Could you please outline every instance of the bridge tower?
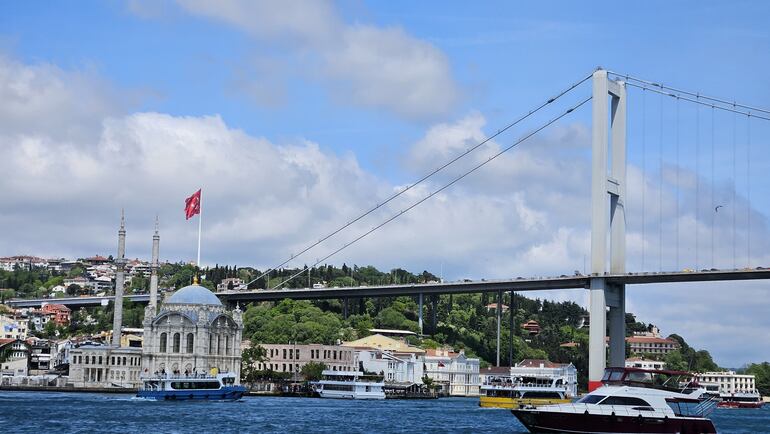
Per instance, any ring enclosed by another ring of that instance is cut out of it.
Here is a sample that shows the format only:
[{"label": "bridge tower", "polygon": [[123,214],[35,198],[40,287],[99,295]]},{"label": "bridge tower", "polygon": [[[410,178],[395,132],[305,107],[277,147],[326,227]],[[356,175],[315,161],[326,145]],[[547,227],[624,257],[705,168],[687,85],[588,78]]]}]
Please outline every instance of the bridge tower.
[{"label": "bridge tower", "polygon": [[609,243],[609,274],[625,274],[625,213],[624,208],[626,189],[626,87],[624,82],[609,79],[606,70],[598,69],[593,75],[592,120],[592,178],[591,197],[592,219],[591,254],[589,356],[589,391],[601,386],[601,380],[606,363],[605,339],[608,321],[609,328],[610,366],[625,366],[625,285],[608,284],[606,280]]}]

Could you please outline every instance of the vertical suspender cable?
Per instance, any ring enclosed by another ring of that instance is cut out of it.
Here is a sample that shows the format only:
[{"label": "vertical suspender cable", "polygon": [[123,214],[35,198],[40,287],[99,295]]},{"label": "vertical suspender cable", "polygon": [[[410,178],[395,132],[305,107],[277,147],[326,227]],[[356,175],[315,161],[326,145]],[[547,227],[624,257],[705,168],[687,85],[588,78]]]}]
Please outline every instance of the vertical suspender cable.
[{"label": "vertical suspender cable", "polygon": [[646,209],[645,205],[646,193],[646,133],[647,129],[646,116],[646,89],[643,89],[642,97],[642,113],[643,117],[642,122],[643,125],[642,130],[642,186],[641,184],[642,191],[642,271],[646,270],[645,266],[646,242],[645,231],[646,233]]},{"label": "vertical suspender cable", "polygon": [[[714,192],[715,188],[715,138],[714,136],[715,110],[712,104],[711,115],[711,189],[711,209],[714,209],[716,205],[714,201],[715,196]],[[715,239],[715,223],[716,211],[711,213],[711,268],[716,268],[715,261],[714,245]]]},{"label": "vertical suspender cable", "polygon": [[700,117],[699,113],[700,109],[700,105],[696,105],[696,126],[695,161],[696,165],[695,184],[696,189],[695,206],[695,225],[694,223],[695,231],[695,270],[699,271],[699,235],[698,226],[699,214],[700,192],[699,172],[700,168],[699,162],[700,148]]},{"label": "vertical suspender cable", "polygon": [[736,205],[737,175],[737,142],[736,138],[737,134],[736,121],[737,114],[733,113],[732,131],[733,135],[732,144],[732,161],[733,165],[732,170],[732,208],[731,212],[732,216],[732,225],[733,269],[737,268],[736,256],[737,254],[736,229],[737,203]]},{"label": "vertical suspender cable", "polygon": [[751,168],[751,112],[749,112],[747,120],[747,171],[746,175],[747,181],[747,251],[747,263],[749,268],[751,268],[751,240],[752,236],[751,229],[751,180],[750,176]]},{"label": "vertical suspender cable", "polygon": [[676,248],[676,270],[679,271],[680,269],[679,234],[680,218],[680,140],[680,130],[679,126],[680,122],[680,108],[679,99],[677,96],[676,103],[676,177],[676,242],[675,240]]},{"label": "vertical suspender cable", "polygon": [[663,272],[662,263],[662,255],[663,249],[662,245],[663,233],[663,135],[664,115],[663,110],[664,106],[663,95],[660,93],[660,105],[659,109],[660,113],[659,140],[659,229],[659,241],[658,245],[659,261],[659,271]]}]

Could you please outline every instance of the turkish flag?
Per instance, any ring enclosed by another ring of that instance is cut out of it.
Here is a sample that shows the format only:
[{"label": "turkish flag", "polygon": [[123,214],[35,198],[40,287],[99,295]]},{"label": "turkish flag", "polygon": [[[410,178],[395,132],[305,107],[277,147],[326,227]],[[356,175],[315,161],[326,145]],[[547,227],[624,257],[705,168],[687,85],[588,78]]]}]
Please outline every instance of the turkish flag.
[{"label": "turkish flag", "polygon": [[201,208],[201,190],[199,190],[189,197],[185,199],[185,212],[186,220],[188,220],[197,214],[200,214]]}]

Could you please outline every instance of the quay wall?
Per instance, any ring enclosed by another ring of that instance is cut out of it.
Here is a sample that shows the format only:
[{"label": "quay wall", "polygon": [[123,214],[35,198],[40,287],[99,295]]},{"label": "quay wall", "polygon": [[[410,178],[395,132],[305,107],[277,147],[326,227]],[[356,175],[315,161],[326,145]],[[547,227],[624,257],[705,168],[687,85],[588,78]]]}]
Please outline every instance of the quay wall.
[{"label": "quay wall", "polygon": [[53,386],[18,385],[0,385],[0,391],[27,391],[50,392],[72,392],[95,393],[131,394],[135,395],[139,389],[133,388],[99,388],[95,387]]}]

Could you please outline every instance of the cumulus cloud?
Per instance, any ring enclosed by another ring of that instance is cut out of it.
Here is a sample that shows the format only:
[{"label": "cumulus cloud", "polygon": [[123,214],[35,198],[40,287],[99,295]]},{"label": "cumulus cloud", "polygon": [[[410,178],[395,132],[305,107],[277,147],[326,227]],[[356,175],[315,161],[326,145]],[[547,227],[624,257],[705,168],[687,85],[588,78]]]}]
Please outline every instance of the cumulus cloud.
[{"label": "cumulus cloud", "polygon": [[[428,118],[447,113],[458,99],[459,92],[445,54],[429,42],[412,37],[399,27],[382,27],[357,23],[351,24],[345,22],[330,1],[296,1],[284,2],[229,0],[214,2],[198,0],[178,0],[179,5],[189,13],[223,22],[242,30],[259,42],[268,42],[286,48],[299,62],[305,74],[326,84],[334,99],[345,103],[388,111],[407,118]],[[240,75],[236,81],[261,102],[265,102],[264,87],[247,83]],[[274,95],[268,95],[268,103],[274,99]],[[270,82],[275,82],[275,77],[269,76]],[[254,81],[262,80],[260,74]],[[250,71],[258,73],[259,68]]]}]

